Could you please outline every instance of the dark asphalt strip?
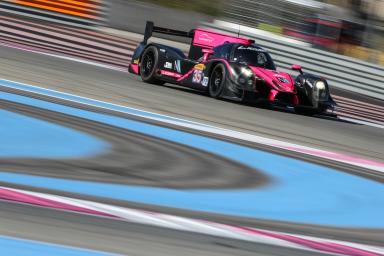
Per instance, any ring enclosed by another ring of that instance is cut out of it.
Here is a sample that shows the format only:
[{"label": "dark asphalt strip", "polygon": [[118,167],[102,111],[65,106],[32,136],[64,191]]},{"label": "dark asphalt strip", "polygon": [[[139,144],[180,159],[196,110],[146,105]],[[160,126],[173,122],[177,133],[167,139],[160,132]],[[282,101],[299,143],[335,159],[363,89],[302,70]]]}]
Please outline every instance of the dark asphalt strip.
[{"label": "dark asphalt strip", "polygon": [[201,188],[219,189],[232,188],[242,188],[259,186],[267,182],[267,177],[252,169],[225,159],[197,150],[139,134],[115,127],[54,112],[8,102],[1,101],[0,105],[2,109],[13,111],[22,114],[45,120],[88,133],[108,141],[112,145],[112,149],[105,154],[91,158],[63,160],[57,159],[52,160],[46,159],[2,159],[0,163],[0,170],[26,173],[36,175],[62,178],[108,182],[159,187],[192,189]]}]

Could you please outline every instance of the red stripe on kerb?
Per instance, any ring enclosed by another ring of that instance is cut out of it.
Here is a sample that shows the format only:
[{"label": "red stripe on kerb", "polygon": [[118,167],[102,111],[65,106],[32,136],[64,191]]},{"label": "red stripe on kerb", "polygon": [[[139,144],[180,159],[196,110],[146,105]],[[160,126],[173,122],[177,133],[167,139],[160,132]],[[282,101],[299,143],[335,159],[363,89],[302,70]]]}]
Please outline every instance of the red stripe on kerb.
[{"label": "red stripe on kerb", "polygon": [[0,188],[0,199],[10,201],[18,202],[35,205],[45,207],[57,209],[61,209],[70,211],[79,212],[95,215],[107,217],[118,218],[118,217],[110,214],[89,209],[72,205],[67,204],[51,200],[23,193],[3,188]]}]

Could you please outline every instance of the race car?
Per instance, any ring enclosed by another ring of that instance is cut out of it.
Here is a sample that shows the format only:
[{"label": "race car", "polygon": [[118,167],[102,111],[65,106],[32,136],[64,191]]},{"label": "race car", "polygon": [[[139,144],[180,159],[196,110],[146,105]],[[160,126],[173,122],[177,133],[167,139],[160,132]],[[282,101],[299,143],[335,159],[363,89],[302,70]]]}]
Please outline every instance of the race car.
[{"label": "race car", "polygon": [[[311,115],[325,113],[328,109],[332,110],[336,104],[331,97],[327,81],[322,77],[312,74],[304,73],[299,65],[292,65],[292,69],[299,72],[298,76],[294,78],[288,73],[277,71],[273,60],[268,52],[256,44],[254,40],[199,28],[187,32],[154,26],[154,22],[147,22],[143,41],[138,46],[135,50],[129,68],[129,72],[140,76],[144,82],[155,84],[171,83],[207,92],[212,98],[223,98],[241,102],[247,101],[266,102],[276,106],[291,107],[298,113]],[[152,32],[184,37],[191,39],[188,57],[181,50],[174,47],[157,43],[148,43],[148,39],[152,36]]]}]

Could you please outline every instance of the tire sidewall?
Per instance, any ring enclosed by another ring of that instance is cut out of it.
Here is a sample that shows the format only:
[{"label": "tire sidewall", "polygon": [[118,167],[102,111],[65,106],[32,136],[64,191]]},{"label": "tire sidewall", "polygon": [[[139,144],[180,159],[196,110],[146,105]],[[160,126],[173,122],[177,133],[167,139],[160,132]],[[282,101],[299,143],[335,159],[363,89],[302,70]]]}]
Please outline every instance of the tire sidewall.
[{"label": "tire sidewall", "polygon": [[[210,96],[214,98],[220,98],[224,90],[225,83],[226,77],[226,70],[225,66],[221,63],[220,63],[216,65],[215,65],[211,73],[210,77],[210,81],[208,91]],[[221,69],[222,73],[222,80],[219,89],[215,92],[212,91],[212,89],[211,84],[215,82],[214,81],[213,77],[217,69]]]},{"label": "tire sidewall", "polygon": [[159,54],[158,49],[154,46],[148,46],[150,47],[146,48],[142,56],[142,61],[146,55],[151,52],[152,52],[154,57],[153,64],[153,68],[151,72],[146,76],[145,77],[143,73],[143,69],[142,67],[143,63],[141,60],[140,67],[140,75],[143,81],[147,82],[152,83],[156,82],[157,80],[155,77],[155,75],[159,60]]}]

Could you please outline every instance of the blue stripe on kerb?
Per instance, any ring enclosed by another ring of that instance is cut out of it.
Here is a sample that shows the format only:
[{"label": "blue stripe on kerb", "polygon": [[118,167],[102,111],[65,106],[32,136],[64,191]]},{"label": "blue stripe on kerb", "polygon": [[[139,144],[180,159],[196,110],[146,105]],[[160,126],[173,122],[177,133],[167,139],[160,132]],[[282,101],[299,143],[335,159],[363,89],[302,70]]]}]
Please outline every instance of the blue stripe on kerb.
[{"label": "blue stripe on kerb", "polygon": [[15,256],[72,256],[108,256],[117,255],[109,253],[85,249],[54,244],[36,241],[21,239],[10,237],[4,236],[0,236],[0,255]]}]

